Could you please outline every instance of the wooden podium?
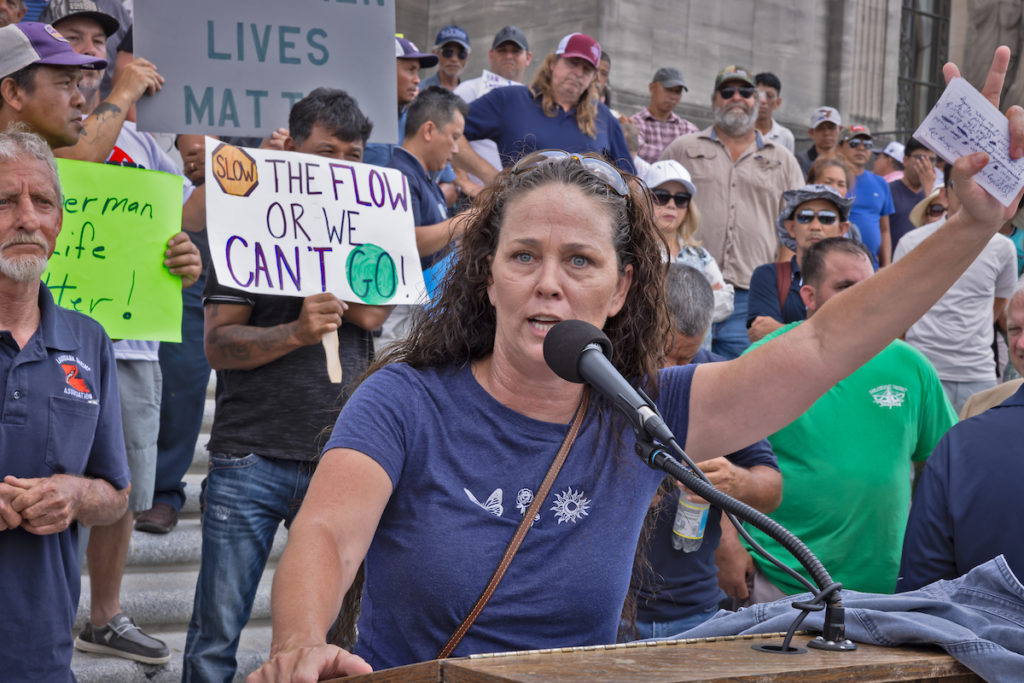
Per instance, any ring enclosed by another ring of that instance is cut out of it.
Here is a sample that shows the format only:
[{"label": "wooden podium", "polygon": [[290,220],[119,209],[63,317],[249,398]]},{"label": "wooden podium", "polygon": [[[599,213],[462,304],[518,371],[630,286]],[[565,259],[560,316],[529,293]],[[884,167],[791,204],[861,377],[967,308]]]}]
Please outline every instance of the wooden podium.
[{"label": "wooden podium", "polygon": [[[859,644],[857,650],[849,652],[830,652],[808,649],[805,654],[773,654],[753,650],[752,645],[782,643],[783,633],[753,636],[739,636],[508,653],[427,662],[334,681],[338,683],[537,683],[547,680],[580,683],[623,681],[678,683],[698,681],[803,682],[929,681],[938,680],[947,683],[964,683],[984,680],[937,648],[890,648]],[[803,648],[812,635],[797,634],[791,644]]]}]

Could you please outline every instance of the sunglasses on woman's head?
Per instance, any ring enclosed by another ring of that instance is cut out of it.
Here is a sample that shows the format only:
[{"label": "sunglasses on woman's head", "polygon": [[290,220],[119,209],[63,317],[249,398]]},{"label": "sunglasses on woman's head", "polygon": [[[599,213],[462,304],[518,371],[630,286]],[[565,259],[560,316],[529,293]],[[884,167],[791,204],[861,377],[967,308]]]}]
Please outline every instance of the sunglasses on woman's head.
[{"label": "sunglasses on woman's head", "polygon": [[651,191],[655,202],[659,206],[665,206],[670,200],[674,200],[675,206],[679,209],[687,208],[691,200],[691,195],[683,192],[674,194],[662,189],[656,189]]},{"label": "sunglasses on woman's head", "polygon": [[797,223],[804,224],[810,224],[816,217],[821,225],[832,225],[838,220],[838,216],[834,211],[824,210],[820,210],[816,212],[808,209],[804,209],[796,213],[794,217]]},{"label": "sunglasses on woman's head", "polygon": [[573,159],[580,163],[587,171],[596,176],[612,190],[619,195],[626,198],[630,197],[629,187],[618,170],[614,167],[601,159],[594,157],[583,156],[562,150],[549,150],[534,152],[520,159],[514,166],[512,170],[513,175],[527,172],[544,163],[564,159]]}]

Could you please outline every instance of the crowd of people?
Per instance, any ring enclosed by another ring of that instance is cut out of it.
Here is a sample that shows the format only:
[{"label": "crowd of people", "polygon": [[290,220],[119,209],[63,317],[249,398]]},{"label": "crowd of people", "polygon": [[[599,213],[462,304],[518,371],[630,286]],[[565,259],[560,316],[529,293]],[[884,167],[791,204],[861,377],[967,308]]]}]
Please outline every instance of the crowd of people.
[{"label": "crowd of people", "polygon": [[[231,681],[238,644],[280,524],[291,530],[273,582],[273,650],[252,681],[310,680],[471,653],[596,644],[673,635],[702,624],[722,606],[733,609],[801,592],[803,583],[757,554],[715,507],[697,533],[681,536],[676,511],[704,502],[633,456],[634,432],[605,399],[558,377],[544,361],[543,340],[554,324],[578,318],[605,330],[616,370],[652,395],[671,429],[713,484],[792,529],[846,588],[885,594],[959,576],[999,553],[1024,572],[1013,491],[1024,391],[1013,377],[1024,372],[1024,242],[1015,215],[973,182],[988,158],[977,153],[948,164],[914,138],[882,144],[828,104],[809,112],[808,145],[772,117],[782,103],[780,76],[729,64],[716,75],[710,97],[713,123],[703,130],[674,113],[688,89],[678,64],[655,69],[648,105],[629,117],[609,108],[611,59],[592,36],[573,32],[549,47],[529,85],[523,79],[534,57],[526,33],[508,25],[494,35],[483,74],[463,79],[472,41],[463,27],[445,25],[428,52],[401,36],[394,38],[399,141],[369,144],[374,125],[345,91],[323,85],[305,95],[264,139],[228,141],[393,168],[407,178],[420,265],[431,287],[429,303],[373,307],[324,293],[303,298],[257,294],[226,286],[208,259],[203,137],[177,135],[178,162],[134,122],[134,104],[165,86],[157,65],[135,56],[130,16],[118,0],[10,1],[0,15],[0,224],[0,581],[10,602],[0,617],[4,680],[69,680],[72,648],[162,665],[172,654],[120,609],[121,581],[132,532],[171,534],[180,512],[211,370],[216,371],[217,397],[202,497],[202,555],[183,661],[184,681]],[[182,343],[111,340],[90,317],[58,307],[41,279],[61,227],[63,198],[54,157],[158,170],[183,176],[182,223],[159,264],[182,280]],[[71,632],[80,593],[79,532],[89,527],[90,618],[77,637]],[[982,93],[997,104],[1009,52],[1000,48]],[[1024,156],[1024,109],[1009,109],[1012,154]],[[751,529],[754,538],[796,573],[806,573],[773,539]],[[338,354],[341,382],[328,373],[325,353]]]}]

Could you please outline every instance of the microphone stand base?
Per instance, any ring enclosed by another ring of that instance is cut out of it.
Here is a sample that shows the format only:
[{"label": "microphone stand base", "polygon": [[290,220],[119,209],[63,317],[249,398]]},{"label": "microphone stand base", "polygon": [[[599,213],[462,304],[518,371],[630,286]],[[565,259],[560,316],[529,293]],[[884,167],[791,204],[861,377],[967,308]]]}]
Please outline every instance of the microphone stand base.
[{"label": "microphone stand base", "polygon": [[836,641],[827,640],[820,635],[807,643],[808,647],[815,649],[830,651],[851,651],[857,649],[857,645],[851,641],[847,639]]}]

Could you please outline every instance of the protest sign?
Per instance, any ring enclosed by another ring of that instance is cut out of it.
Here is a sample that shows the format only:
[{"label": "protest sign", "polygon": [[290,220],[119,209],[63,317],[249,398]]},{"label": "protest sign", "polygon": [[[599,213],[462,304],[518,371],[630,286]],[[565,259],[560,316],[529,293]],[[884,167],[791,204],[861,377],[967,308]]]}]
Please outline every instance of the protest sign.
[{"label": "protest sign", "polygon": [[168,240],[181,229],[182,207],[182,178],[168,173],[113,165],[58,159],[58,170],[64,196],[62,228],[42,280],[58,305],[87,314],[100,322],[111,338],[180,342],[182,310],[181,281],[163,265]]},{"label": "protest sign", "polygon": [[142,98],[137,105],[139,130],[158,132],[217,134],[240,136],[264,136],[278,127],[287,126],[291,105],[318,86],[344,89],[358,101],[361,111],[374,122],[371,142],[395,143],[398,139],[396,105],[395,40],[395,0],[217,0],[134,0],[134,47],[136,56],[152,61],[166,80],[160,93]]},{"label": "protest sign", "polygon": [[219,284],[259,294],[302,296],[329,292],[346,301],[375,305],[417,303],[425,289],[415,237],[411,201],[406,178],[397,170],[300,153],[235,147],[206,137],[207,224],[212,258]]}]

